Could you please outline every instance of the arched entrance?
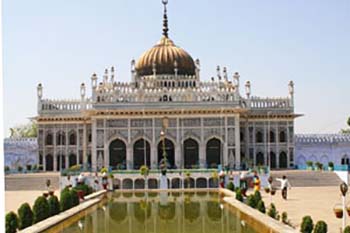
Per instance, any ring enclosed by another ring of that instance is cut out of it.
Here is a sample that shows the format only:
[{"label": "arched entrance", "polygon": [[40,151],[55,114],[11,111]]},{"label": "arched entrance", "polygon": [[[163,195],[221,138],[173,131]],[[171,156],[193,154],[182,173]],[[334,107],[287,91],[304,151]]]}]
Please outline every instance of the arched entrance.
[{"label": "arched entrance", "polygon": [[75,154],[70,154],[69,157],[69,161],[68,159],[69,163],[69,167],[73,166],[77,164],[77,158]]},{"label": "arched entrance", "polygon": [[258,152],[256,156],[256,164],[257,166],[261,166],[264,165],[264,154],[262,152]]},{"label": "arched entrance", "polygon": [[285,152],[281,152],[279,156],[279,168],[287,168],[287,156]]},{"label": "arched entrance", "polygon": [[45,166],[46,164],[46,171],[53,171],[53,156],[51,154],[47,154],[49,155],[46,155],[45,159],[46,161]]},{"label": "arched entrance", "polygon": [[[133,150],[134,168],[134,169],[138,169],[143,165],[148,165],[146,166],[150,167],[150,146],[149,142],[143,139],[140,139],[134,143]],[[146,158],[146,162],[145,160]]]},{"label": "arched entrance", "polygon": [[168,168],[173,168],[175,164],[175,158],[174,145],[171,140],[167,139],[165,139],[164,142],[165,147],[164,149],[163,146],[163,141],[161,140],[158,144],[158,164],[160,164],[160,163],[163,158],[163,150],[165,149],[167,162],[168,166]]},{"label": "arched entrance", "polygon": [[116,139],[110,143],[109,150],[109,166],[113,168],[111,169],[126,169],[126,147],[125,143],[121,140],[120,139]]},{"label": "arched entrance", "polygon": [[56,158],[56,167],[57,171],[60,171],[62,168],[62,170],[66,168],[66,162],[65,162],[66,160],[65,155],[57,155]]},{"label": "arched entrance", "polygon": [[270,162],[271,169],[272,169],[276,168],[276,164],[277,166],[276,161],[276,154],[274,152],[270,152],[270,158],[271,164]]},{"label": "arched entrance", "polygon": [[184,141],[184,167],[187,168],[192,168],[198,165],[199,157],[199,146],[197,142],[193,139],[192,140],[191,138]]},{"label": "arched entrance", "polygon": [[217,168],[219,163],[220,165],[221,163],[221,142],[219,139],[215,138],[208,140],[206,147],[206,159],[207,167],[210,168]]}]

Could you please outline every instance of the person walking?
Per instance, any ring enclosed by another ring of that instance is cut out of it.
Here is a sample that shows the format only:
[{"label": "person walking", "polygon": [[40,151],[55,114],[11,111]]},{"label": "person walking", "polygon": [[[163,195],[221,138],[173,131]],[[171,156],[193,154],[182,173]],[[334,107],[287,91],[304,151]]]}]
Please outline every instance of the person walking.
[{"label": "person walking", "polygon": [[288,188],[291,189],[291,186],[288,180],[284,174],[282,178],[283,179],[277,178],[276,180],[280,182],[281,182],[281,188],[282,194],[282,198],[286,200],[287,198],[287,190]]},{"label": "person walking", "polygon": [[260,179],[256,172],[255,173],[253,182],[254,184],[254,191],[260,191],[261,183]]}]

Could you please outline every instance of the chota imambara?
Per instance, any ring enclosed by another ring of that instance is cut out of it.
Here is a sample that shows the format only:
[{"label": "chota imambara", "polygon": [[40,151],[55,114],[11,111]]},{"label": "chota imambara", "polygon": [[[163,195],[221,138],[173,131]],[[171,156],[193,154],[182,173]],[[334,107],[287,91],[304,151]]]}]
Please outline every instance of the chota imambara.
[{"label": "chota imambara", "polygon": [[119,82],[114,67],[105,70],[101,79],[94,73],[91,78],[91,96],[86,95],[86,86],[83,82],[80,86],[80,97],[75,100],[61,100],[47,99],[43,97],[43,84],[37,84],[38,114],[35,118],[38,124],[38,160],[45,171],[58,171],[78,164],[94,170],[104,167],[114,169],[139,169],[142,164],[156,170],[164,157],[169,168],[178,169],[230,167],[232,169],[243,169],[253,166],[270,164],[271,168],[294,168],[294,119],[300,115],[294,113],[294,86],[291,80],[286,88],[286,97],[257,97],[252,95],[250,81],[241,86],[239,72],[229,75],[226,68],[217,67],[215,76],[204,82],[201,78],[200,59],[194,60],[188,52],[174,44],[168,35],[167,1],[163,0],[164,8],[162,35],[158,43],[141,55],[137,61],[131,60],[131,82]]}]

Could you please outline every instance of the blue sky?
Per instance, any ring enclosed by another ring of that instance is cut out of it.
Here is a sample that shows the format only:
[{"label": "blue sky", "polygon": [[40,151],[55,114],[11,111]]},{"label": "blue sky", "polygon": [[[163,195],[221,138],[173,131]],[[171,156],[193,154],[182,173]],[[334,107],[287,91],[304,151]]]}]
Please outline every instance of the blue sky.
[{"label": "blue sky", "polygon": [[[231,76],[236,71],[240,72],[242,83],[249,79],[252,83],[252,95],[265,96],[288,96],[287,83],[291,80],[295,81],[295,111],[306,115],[295,121],[296,133],[327,133],[338,132],[340,128],[346,127],[346,119],[350,114],[350,80],[349,76],[350,60],[350,1],[344,0],[331,1],[313,0],[274,0],[253,0],[247,1],[225,0],[218,1],[206,0],[168,0],[169,36],[178,45],[190,53],[192,57],[201,59],[201,78],[208,80],[216,74],[216,65],[226,66]],[[93,1],[89,0],[59,0],[43,1],[3,0],[4,103],[4,134],[9,135],[8,128],[26,122],[28,117],[35,117],[37,109],[36,86],[40,81],[44,87],[44,98],[79,98],[79,84],[85,82],[90,88],[90,76],[94,71],[101,77],[105,68],[114,65],[117,70],[117,80],[130,81],[130,61],[137,58],[160,39],[162,24],[162,6],[160,0],[136,0],[132,1],[110,0]]]}]

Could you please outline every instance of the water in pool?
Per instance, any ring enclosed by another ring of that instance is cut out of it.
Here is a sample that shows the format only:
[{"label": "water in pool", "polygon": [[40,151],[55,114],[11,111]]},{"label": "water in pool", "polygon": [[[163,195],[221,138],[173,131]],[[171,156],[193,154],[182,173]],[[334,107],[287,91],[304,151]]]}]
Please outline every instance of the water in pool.
[{"label": "water in pool", "polygon": [[234,215],[229,209],[225,207],[217,192],[175,193],[165,193],[110,193],[101,204],[94,207],[67,221],[47,231],[47,233],[57,232],[62,233],[132,233],[210,233],[257,233]]}]

